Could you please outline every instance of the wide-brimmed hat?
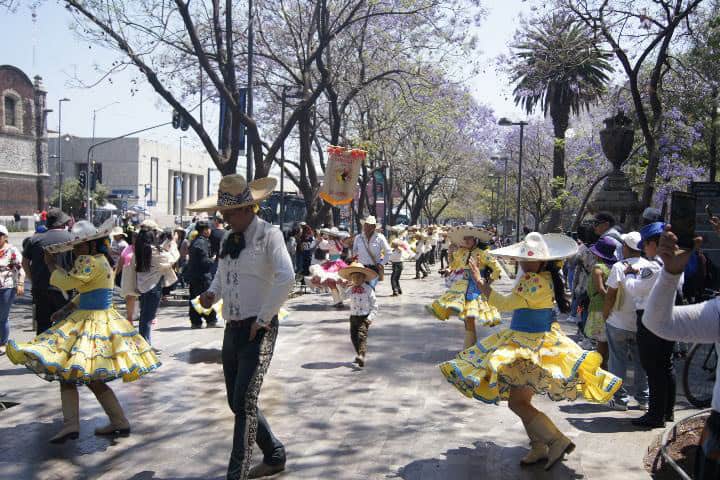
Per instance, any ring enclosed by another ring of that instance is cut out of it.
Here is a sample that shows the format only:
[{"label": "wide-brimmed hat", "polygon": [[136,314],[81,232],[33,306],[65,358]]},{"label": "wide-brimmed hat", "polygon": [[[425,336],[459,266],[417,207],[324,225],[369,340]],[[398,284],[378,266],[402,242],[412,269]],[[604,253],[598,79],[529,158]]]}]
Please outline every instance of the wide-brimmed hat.
[{"label": "wide-brimmed hat", "polygon": [[71,219],[65,212],[58,208],[50,208],[47,212],[47,216],[45,224],[48,229],[60,228],[66,226]]},{"label": "wide-brimmed hat", "polygon": [[338,273],[339,276],[346,280],[350,280],[352,273],[362,273],[365,275],[366,281],[370,281],[376,278],[379,275],[374,271],[357,262],[353,262],[350,266],[340,269]]},{"label": "wide-brimmed hat", "polygon": [[613,238],[609,236],[605,236],[600,238],[597,242],[590,247],[590,251],[595,255],[600,258],[607,261],[613,262],[617,262],[617,257],[615,253],[619,243]]},{"label": "wide-brimmed hat", "polygon": [[578,245],[573,239],[565,235],[552,233],[546,234],[541,234],[537,232],[530,232],[523,241],[502,248],[491,250],[488,252],[494,256],[510,258],[515,260],[538,261],[545,261],[558,260],[574,256],[578,250]]},{"label": "wide-brimmed hat", "polygon": [[271,195],[277,183],[277,179],[270,177],[261,178],[248,183],[242,175],[236,174],[222,176],[218,189],[218,194],[204,198],[188,206],[186,210],[198,212],[203,211],[214,212],[218,211],[221,212],[239,208],[259,203]]},{"label": "wide-brimmed hat", "polygon": [[330,228],[323,228],[318,231],[322,234],[325,234],[332,237],[339,238],[343,238],[343,232],[342,232],[336,227],[332,227]]},{"label": "wide-brimmed hat", "polygon": [[100,227],[96,227],[92,222],[86,220],[82,220],[75,223],[69,233],[73,236],[72,240],[48,246],[43,249],[49,253],[54,254],[72,250],[75,245],[110,236],[114,226],[114,219],[109,217]]},{"label": "wide-brimmed hat", "polygon": [[390,227],[390,230],[397,233],[404,232],[407,228],[407,226],[403,224],[397,224],[399,225],[394,225]]},{"label": "wide-brimmed hat", "polygon": [[120,235],[121,235],[127,238],[127,234],[125,232],[122,228],[123,227],[115,226],[111,231],[109,236],[114,237]]},{"label": "wide-brimmed hat", "polygon": [[474,237],[486,243],[492,239],[491,233],[481,228],[473,226],[472,224],[467,224],[465,225],[456,227],[448,232],[448,237],[450,241],[456,244],[461,245],[465,237]]},{"label": "wide-brimmed hat", "polygon": [[377,225],[377,221],[376,217],[372,215],[368,215],[368,216],[364,218],[361,222],[364,226],[366,224],[369,225]]},{"label": "wide-brimmed hat", "polygon": [[159,225],[153,220],[148,218],[148,219],[143,220],[140,225],[140,228],[145,230],[160,231],[161,231],[161,229]]}]

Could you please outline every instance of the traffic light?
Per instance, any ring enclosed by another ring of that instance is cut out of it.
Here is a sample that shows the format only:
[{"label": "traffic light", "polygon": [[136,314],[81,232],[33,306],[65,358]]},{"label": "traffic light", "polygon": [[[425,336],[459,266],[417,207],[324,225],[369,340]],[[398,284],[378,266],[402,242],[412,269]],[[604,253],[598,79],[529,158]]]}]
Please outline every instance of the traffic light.
[{"label": "traffic light", "polygon": [[79,180],[80,186],[84,189],[85,189],[87,185],[86,180],[86,171],[81,171],[79,174]]},{"label": "traffic light", "polygon": [[182,115],[177,111],[173,110],[172,119],[172,125],[174,129],[180,129],[183,131],[187,131],[190,125],[186,117]]}]

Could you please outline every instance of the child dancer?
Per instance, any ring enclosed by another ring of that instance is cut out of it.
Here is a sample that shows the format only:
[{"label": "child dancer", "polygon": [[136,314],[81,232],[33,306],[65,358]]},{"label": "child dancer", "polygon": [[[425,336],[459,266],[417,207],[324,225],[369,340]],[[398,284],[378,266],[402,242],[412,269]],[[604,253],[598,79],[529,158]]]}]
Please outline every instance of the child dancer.
[{"label": "child dancer", "polygon": [[369,327],[378,310],[374,289],[367,283],[377,278],[377,273],[365,267],[359,263],[353,263],[339,272],[341,277],[351,282],[349,297],[351,314],[350,319],[350,329],[351,339],[357,355],[355,361],[360,367],[364,367],[367,348],[367,337]]},{"label": "child dancer", "polygon": [[469,261],[474,258],[478,261],[480,269],[485,276],[494,280],[500,277],[501,268],[497,261],[485,251],[485,242],[490,241],[490,233],[482,229],[470,226],[462,226],[451,231],[448,236],[450,241],[458,246],[452,257],[447,278],[448,290],[438,299],[429,306],[429,310],[440,320],[446,320],[453,314],[457,315],[465,324],[465,333],[464,348],[468,348],[477,342],[475,323],[478,319],[484,326],[493,326],[500,323],[500,315],[497,309],[487,303],[482,297],[475,282],[470,275]]},{"label": "child dancer", "polygon": [[310,277],[308,283],[312,286],[319,289],[327,289],[333,297],[333,307],[340,309],[344,308],[343,302],[345,285],[344,281],[339,277],[338,272],[343,268],[348,266],[341,258],[344,248],[342,240],[348,235],[344,232],[340,232],[335,226],[331,228],[321,230],[321,234],[325,237],[318,244],[316,248],[316,252],[322,252],[322,261],[309,267]]},{"label": "child dancer", "polygon": [[510,327],[486,338],[470,348],[458,354],[456,358],[440,365],[443,375],[464,395],[484,402],[497,404],[506,399],[509,407],[522,421],[530,440],[531,450],[520,462],[524,465],[547,459],[545,470],[549,469],[566,453],[570,453],[575,447],[571,440],[561,433],[549,418],[531,404],[533,394],[546,392],[552,400],[575,399],[580,392],[587,400],[604,403],[611,399],[622,383],[620,379],[599,368],[603,358],[596,352],[584,351],[564,334],[554,318],[554,305],[563,313],[569,312],[569,304],[564,292],[564,284],[556,261],[573,256],[577,251],[577,244],[565,235],[530,232],[523,242],[492,251],[492,255],[509,257],[518,261],[524,273],[510,295],[498,294],[481,275],[480,264],[474,260],[470,261],[471,275],[490,304],[503,311],[514,311]]},{"label": "child dancer", "polygon": [[393,292],[392,296],[402,295],[402,290],[400,286],[400,280],[403,269],[403,259],[404,251],[401,247],[401,241],[398,239],[393,239],[391,243],[392,250],[389,257],[389,260],[392,265],[391,285]]}]

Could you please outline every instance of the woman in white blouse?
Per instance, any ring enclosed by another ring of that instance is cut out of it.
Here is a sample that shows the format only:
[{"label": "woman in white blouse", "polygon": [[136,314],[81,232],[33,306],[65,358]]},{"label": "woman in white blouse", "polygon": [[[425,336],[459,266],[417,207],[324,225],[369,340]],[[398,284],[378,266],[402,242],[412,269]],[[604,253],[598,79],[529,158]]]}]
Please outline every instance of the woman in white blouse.
[{"label": "woman in white blouse", "polygon": [[0,355],[4,355],[10,331],[9,316],[10,309],[16,296],[22,296],[24,292],[25,273],[22,267],[22,256],[19,250],[8,242],[8,230],[4,225],[0,225]]},{"label": "woman in white blouse", "polygon": [[162,295],[162,288],[173,284],[178,280],[173,268],[180,256],[175,242],[171,239],[166,240],[161,246],[157,240],[157,233],[152,225],[144,225],[136,239],[134,257],[137,285],[137,289],[140,295],[140,311],[139,332],[147,342],[151,344],[151,326],[159,307]]}]

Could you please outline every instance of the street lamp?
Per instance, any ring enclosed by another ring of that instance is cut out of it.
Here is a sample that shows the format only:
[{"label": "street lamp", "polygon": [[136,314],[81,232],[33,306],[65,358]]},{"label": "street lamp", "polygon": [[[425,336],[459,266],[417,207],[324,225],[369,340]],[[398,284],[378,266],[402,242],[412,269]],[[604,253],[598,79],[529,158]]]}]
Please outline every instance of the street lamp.
[{"label": "street lamp", "polygon": [[507,209],[508,209],[507,194],[508,167],[509,156],[505,155],[497,156],[496,155],[491,157],[492,160],[504,160],[504,176],[503,199],[503,210],[502,229],[503,237],[507,236],[507,230],[506,232],[508,214]]},{"label": "street lamp", "polygon": [[61,134],[62,104],[64,102],[68,102],[71,100],[68,98],[61,98],[58,102],[58,128],[57,149],[56,153],[59,171],[58,174],[59,186],[58,184],[59,207],[61,211],[63,207],[62,203],[63,197],[62,192],[63,176],[62,149]]},{"label": "street lamp", "polygon": [[[185,189],[184,180],[182,170],[182,147],[183,139],[187,138],[186,134],[179,137],[179,173],[180,195],[180,224],[182,227],[184,209]],[[177,192],[176,195],[177,198]]]},{"label": "street lamp", "polygon": [[495,206],[495,191],[493,188],[492,184],[496,177],[494,174],[489,174],[486,178],[490,179],[491,187],[491,192],[490,215],[490,225],[494,224],[495,220],[495,212],[494,214]]},{"label": "street lamp", "polygon": [[[253,0],[248,0],[248,59],[247,82],[246,109],[248,117],[253,117],[253,72],[254,40],[254,17]],[[248,135],[246,143],[247,152],[246,153],[246,179],[248,183],[253,180],[253,146]]]},{"label": "street lamp", "polygon": [[517,183],[516,222],[516,242],[520,242],[520,212],[522,177],[523,146],[524,128],[529,123],[525,121],[514,122],[504,117],[499,120],[498,125],[503,126],[520,126],[519,156],[518,177]]},{"label": "street lamp", "polygon": [[[285,146],[285,138],[283,138],[280,148],[280,200],[279,223],[281,230],[283,229],[285,214],[284,178]],[[286,101],[288,97],[287,90],[292,87],[286,85],[282,85],[281,102],[281,129],[284,129],[285,123]],[[290,98],[303,98],[303,92],[299,90],[289,95]]]},{"label": "street lamp", "polygon": [[[92,183],[91,168],[91,162],[92,164],[92,172],[94,175],[94,167],[95,163],[94,158],[94,151],[90,150],[92,156],[88,158],[87,164],[86,177],[87,209],[86,207],[87,215],[87,220],[92,221],[92,213],[91,209],[92,201],[92,194],[91,187]],[[121,102],[115,101],[92,111],[92,145],[95,145],[96,113]]]}]

